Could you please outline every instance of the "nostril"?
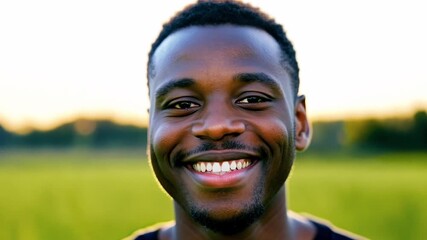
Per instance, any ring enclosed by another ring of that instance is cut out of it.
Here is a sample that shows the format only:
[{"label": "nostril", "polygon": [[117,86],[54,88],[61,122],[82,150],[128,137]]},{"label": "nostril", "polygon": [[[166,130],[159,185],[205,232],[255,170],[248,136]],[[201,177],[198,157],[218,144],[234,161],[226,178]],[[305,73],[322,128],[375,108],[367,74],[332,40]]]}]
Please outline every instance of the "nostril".
[{"label": "nostril", "polygon": [[201,138],[208,138],[213,140],[217,140],[221,139],[226,136],[231,135],[239,135],[245,131],[245,126],[244,122],[228,120],[220,123],[214,123],[206,121],[202,123],[194,124],[192,128],[192,132],[194,136]]}]

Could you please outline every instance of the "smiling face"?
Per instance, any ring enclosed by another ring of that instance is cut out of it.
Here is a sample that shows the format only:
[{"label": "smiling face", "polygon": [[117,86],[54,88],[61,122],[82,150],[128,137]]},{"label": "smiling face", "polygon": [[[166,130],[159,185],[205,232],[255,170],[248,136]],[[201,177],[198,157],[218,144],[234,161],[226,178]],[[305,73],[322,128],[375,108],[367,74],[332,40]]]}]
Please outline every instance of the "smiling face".
[{"label": "smiling face", "polygon": [[272,37],[265,32],[256,28],[226,25],[190,27],[177,31],[165,39],[156,51],[153,58],[154,73],[149,81],[151,106],[149,134],[150,154],[153,169],[160,183],[186,213],[198,222],[212,229],[226,232],[224,228],[230,224],[239,224],[244,228],[260,217],[278,191],[282,189],[293,163],[295,148],[303,148],[306,143],[295,137],[295,130],[298,135],[306,124],[304,104],[295,100],[289,75],[280,64],[281,54],[279,46]]}]

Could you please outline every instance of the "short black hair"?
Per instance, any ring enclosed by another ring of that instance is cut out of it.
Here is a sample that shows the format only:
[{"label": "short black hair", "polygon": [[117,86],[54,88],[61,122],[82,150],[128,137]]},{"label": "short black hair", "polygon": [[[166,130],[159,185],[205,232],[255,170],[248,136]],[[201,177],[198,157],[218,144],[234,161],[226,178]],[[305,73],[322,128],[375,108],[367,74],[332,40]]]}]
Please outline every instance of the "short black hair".
[{"label": "short black hair", "polygon": [[221,25],[228,24],[242,26],[248,26],[257,28],[263,30],[273,37],[279,45],[282,52],[282,65],[291,76],[295,99],[298,94],[299,86],[299,69],[295,51],[291,42],[287,37],[282,25],[278,24],[274,19],[259,9],[249,4],[231,0],[200,0],[193,4],[189,5],[181,11],[177,12],[170,20],[163,25],[163,28],[152,46],[148,56],[147,73],[147,81],[155,75],[155,70],[152,62],[152,58],[159,45],[171,34],[179,30],[192,26]]}]

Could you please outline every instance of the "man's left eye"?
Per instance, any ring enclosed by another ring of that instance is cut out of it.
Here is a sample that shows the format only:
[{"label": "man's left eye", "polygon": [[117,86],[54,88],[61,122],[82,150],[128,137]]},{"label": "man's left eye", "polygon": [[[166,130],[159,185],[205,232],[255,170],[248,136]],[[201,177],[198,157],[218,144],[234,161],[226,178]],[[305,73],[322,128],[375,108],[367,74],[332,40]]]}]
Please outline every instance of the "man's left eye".
[{"label": "man's left eye", "polygon": [[247,104],[260,103],[269,101],[269,99],[263,97],[257,96],[248,96],[250,97],[246,97],[238,100],[237,103],[243,104]]}]

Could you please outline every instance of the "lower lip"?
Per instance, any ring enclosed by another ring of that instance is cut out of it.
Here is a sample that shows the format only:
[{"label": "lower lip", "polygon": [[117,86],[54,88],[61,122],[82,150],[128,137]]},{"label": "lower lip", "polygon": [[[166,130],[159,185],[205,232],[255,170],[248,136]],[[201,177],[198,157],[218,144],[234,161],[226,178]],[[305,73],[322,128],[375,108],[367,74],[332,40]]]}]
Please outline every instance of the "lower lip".
[{"label": "lower lip", "polygon": [[211,188],[215,189],[228,188],[237,187],[242,184],[243,184],[245,179],[249,176],[251,171],[255,166],[257,162],[253,162],[249,167],[243,169],[232,171],[226,173],[220,174],[197,172],[190,168],[191,175],[196,182],[200,185],[206,188]]}]

